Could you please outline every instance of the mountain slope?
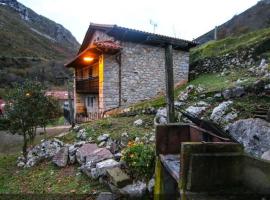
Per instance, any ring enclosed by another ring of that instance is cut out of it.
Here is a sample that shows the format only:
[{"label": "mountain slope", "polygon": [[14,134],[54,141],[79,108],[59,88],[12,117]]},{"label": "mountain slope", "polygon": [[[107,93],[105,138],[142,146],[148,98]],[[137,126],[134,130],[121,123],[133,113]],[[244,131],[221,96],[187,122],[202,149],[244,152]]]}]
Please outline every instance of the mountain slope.
[{"label": "mountain slope", "polygon": [[[256,4],[256,5],[252,7],[240,14],[235,16],[230,20],[223,24],[219,26],[218,27],[217,38],[219,39],[223,39],[229,36],[237,36],[244,33],[248,33],[248,32],[270,27],[270,0],[261,0],[261,1]],[[214,30],[212,30],[207,33],[197,38],[196,41],[200,43],[205,43],[209,41],[214,39]]]},{"label": "mountain slope", "polygon": [[10,87],[13,82],[19,82],[27,78],[38,79],[47,82],[49,86],[57,85],[56,76],[60,74],[66,74],[67,70],[62,66],[78,52],[79,44],[69,31],[60,25],[38,14],[14,0],[0,0],[0,88],[6,87]]}]

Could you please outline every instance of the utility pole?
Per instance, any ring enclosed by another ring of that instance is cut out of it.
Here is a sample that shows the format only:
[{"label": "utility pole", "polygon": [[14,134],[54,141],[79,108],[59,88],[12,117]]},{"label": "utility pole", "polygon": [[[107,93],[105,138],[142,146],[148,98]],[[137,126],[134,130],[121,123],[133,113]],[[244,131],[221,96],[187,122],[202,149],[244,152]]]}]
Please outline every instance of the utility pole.
[{"label": "utility pole", "polygon": [[172,46],[171,44],[167,44],[165,48],[165,74],[166,90],[166,94],[167,112],[167,122],[169,123],[173,123],[175,122],[174,103],[174,87],[173,68],[173,57]]}]

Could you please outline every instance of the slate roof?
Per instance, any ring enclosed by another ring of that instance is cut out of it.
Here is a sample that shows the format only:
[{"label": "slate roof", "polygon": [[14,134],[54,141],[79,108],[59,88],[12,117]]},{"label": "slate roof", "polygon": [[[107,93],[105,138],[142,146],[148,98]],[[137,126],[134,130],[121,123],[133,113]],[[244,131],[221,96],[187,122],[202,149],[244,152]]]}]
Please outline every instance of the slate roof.
[{"label": "slate roof", "polygon": [[80,49],[79,52],[80,53],[85,50],[88,46],[92,38],[95,31],[98,30],[103,31],[110,36],[111,36],[121,41],[129,41],[137,43],[142,43],[151,45],[162,46],[169,44],[171,44],[175,50],[176,49],[187,51],[191,48],[197,46],[198,44],[197,42],[191,41],[181,39],[167,36],[148,32],[138,30],[119,26],[118,25],[98,24],[94,23],[90,23],[90,25]]}]

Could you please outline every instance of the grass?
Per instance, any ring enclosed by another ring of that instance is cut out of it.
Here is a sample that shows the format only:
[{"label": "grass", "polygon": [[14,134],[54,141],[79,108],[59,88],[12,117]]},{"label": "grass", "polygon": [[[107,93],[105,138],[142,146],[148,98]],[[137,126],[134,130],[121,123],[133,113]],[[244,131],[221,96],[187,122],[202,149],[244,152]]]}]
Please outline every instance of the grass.
[{"label": "grass", "polygon": [[[106,133],[110,134],[110,137],[116,140],[120,140],[121,138],[121,134],[125,132],[127,132],[129,136],[130,140],[134,140],[137,137],[142,137],[154,131],[153,128],[153,120],[154,116],[150,115],[139,115],[137,116],[128,116],[122,117],[118,116],[102,119],[84,124],[83,126],[86,130],[87,134],[88,137],[92,137],[92,139],[96,140],[96,139],[99,135],[106,134]],[[75,132],[71,132],[60,139],[67,143],[71,143],[76,141],[76,134]],[[134,126],[133,124],[136,119],[142,119],[145,125],[141,126]]]},{"label": "grass", "polygon": [[[265,47],[264,46],[264,42],[268,43],[270,34],[270,28],[266,28],[268,29],[263,29],[245,34],[238,37],[228,37],[224,39],[216,41],[212,41],[191,50],[190,59],[192,64],[193,63],[199,61],[197,60],[202,60],[209,57],[215,57],[223,55],[230,53],[230,54],[244,49],[249,49],[255,46],[255,45],[259,45],[261,44],[263,45],[259,48],[264,48],[262,49],[258,49],[269,53],[269,47]],[[259,53],[263,53],[265,52],[261,52]]]},{"label": "grass", "polygon": [[238,98],[234,100],[234,102],[233,107],[237,110],[239,114],[238,118],[241,119],[250,118],[254,117],[254,112],[260,107],[268,109],[270,108],[270,97],[268,96],[257,96],[253,95],[255,96],[246,96],[242,98]]},{"label": "grass", "polygon": [[[185,89],[187,85],[193,85],[196,87],[200,86],[204,88],[206,90],[202,93],[206,94],[211,94],[216,92],[220,92],[228,88],[234,87],[236,85],[236,81],[241,78],[246,80],[241,84],[243,85],[247,85],[257,80],[257,77],[253,76],[249,73],[248,74],[247,69],[236,69],[231,71],[223,76],[220,76],[220,73],[204,74],[199,75],[197,78],[191,81],[187,84],[175,89],[175,99],[177,99],[178,95]],[[138,103],[133,105],[131,108],[135,110],[138,110],[147,108],[152,107],[156,108],[163,107],[166,105],[164,96],[161,96],[156,98]]]},{"label": "grass", "polygon": [[105,189],[98,181],[94,181],[89,178],[83,174],[79,173],[78,166],[74,165],[63,168],[59,168],[55,166],[50,162],[46,161],[32,168],[26,169],[21,169],[16,166],[16,161],[17,155],[11,155],[7,156],[0,156],[0,194],[18,194],[22,193],[27,194],[69,194],[88,194],[93,193],[97,191],[105,191]]},{"label": "grass", "polygon": [[52,127],[57,126],[64,125],[65,120],[63,116],[59,117],[58,119],[56,119],[51,123],[46,127]]}]

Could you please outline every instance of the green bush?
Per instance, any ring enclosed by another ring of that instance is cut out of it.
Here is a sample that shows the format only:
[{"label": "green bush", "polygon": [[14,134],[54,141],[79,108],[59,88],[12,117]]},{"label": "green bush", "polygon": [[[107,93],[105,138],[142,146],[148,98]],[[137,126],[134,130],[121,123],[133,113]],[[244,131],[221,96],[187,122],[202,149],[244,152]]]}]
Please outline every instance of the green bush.
[{"label": "green bush", "polygon": [[140,143],[129,143],[128,147],[123,151],[123,156],[122,158],[126,163],[133,178],[144,178],[148,180],[151,178],[154,172],[155,160],[155,155],[153,146]]},{"label": "green bush", "polygon": [[9,121],[7,119],[0,116],[0,130],[7,130],[8,129]]}]

